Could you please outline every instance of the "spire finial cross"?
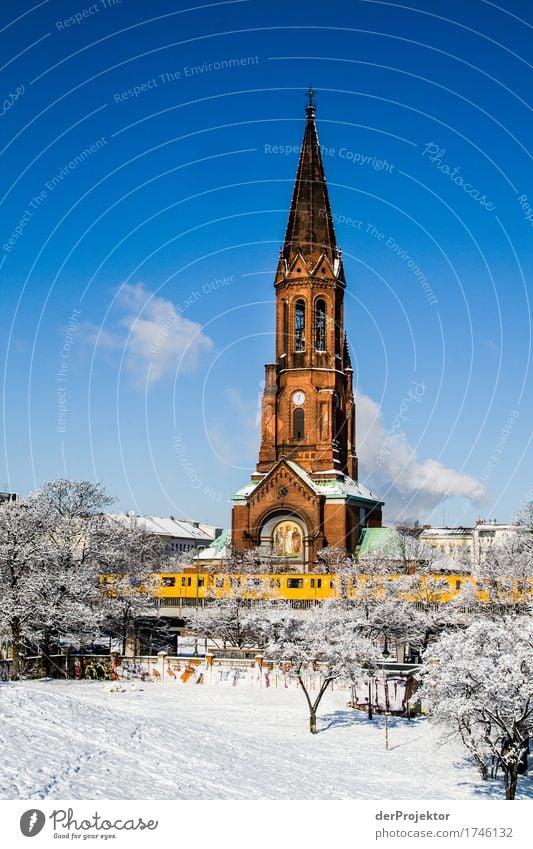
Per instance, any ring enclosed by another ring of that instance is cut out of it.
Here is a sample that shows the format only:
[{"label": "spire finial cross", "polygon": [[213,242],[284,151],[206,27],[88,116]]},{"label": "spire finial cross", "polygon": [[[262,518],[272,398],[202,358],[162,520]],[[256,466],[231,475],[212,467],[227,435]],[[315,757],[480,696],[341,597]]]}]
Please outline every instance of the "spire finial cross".
[{"label": "spire finial cross", "polygon": [[316,108],[316,100],[315,102],[316,89],[315,91],[310,84],[306,94],[307,98],[307,102],[306,107]]}]

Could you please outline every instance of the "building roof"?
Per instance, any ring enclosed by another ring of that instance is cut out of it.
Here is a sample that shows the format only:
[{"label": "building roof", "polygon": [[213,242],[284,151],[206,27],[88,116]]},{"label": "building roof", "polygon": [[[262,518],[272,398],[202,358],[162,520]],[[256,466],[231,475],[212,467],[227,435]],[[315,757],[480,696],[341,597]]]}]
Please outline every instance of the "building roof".
[{"label": "building roof", "polygon": [[472,527],[468,526],[448,527],[436,527],[424,528],[420,535],[422,538],[429,539],[433,537],[437,537],[441,538],[463,536],[471,536],[488,531],[509,531],[516,532],[521,527],[516,524],[510,523],[480,522]]},{"label": "building roof", "polygon": [[1,491],[0,494],[0,503],[16,501],[17,499],[17,494],[13,492]]},{"label": "building roof", "polygon": [[472,527],[462,526],[456,527],[442,527],[438,528],[434,527],[423,529],[420,535],[423,538],[455,536],[471,536],[474,530]]},{"label": "building roof", "polygon": [[119,514],[108,514],[113,518],[124,521],[133,521],[148,532],[160,536],[169,536],[173,538],[188,540],[200,543],[210,543],[214,535],[186,520],[177,520],[172,517],[140,516],[133,515],[129,513],[121,513]]},{"label": "building roof", "polygon": [[208,560],[222,560],[230,555],[231,548],[231,529],[225,529],[210,545],[199,552],[197,559],[205,561]]},{"label": "building roof", "polygon": [[358,557],[361,558],[379,552],[383,554],[392,556],[396,539],[394,535],[395,533],[394,528],[384,527],[378,527],[374,528],[363,528],[362,530],[357,552]]}]

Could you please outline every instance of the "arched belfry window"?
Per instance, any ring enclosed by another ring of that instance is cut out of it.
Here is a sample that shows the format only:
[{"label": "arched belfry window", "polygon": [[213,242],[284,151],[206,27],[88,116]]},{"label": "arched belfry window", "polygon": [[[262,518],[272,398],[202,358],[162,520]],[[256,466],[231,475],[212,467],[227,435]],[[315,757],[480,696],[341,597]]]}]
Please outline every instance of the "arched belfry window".
[{"label": "arched belfry window", "polygon": [[326,302],[322,299],[318,299],[315,304],[315,349],[318,351],[326,351]]},{"label": "arched belfry window", "polygon": [[282,308],[282,353],[286,354],[288,349],[288,306],[286,301],[283,301]]},{"label": "arched belfry window", "polygon": [[296,408],[293,413],[293,438],[301,440],[304,438],[304,425],[305,421],[304,414],[304,410],[301,408]]},{"label": "arched belfry window", "polygon": [[302,300],[297,300],[295,304],[295,341],[294,348],[295,352],[300,352],[305,351],[305,302]]}]

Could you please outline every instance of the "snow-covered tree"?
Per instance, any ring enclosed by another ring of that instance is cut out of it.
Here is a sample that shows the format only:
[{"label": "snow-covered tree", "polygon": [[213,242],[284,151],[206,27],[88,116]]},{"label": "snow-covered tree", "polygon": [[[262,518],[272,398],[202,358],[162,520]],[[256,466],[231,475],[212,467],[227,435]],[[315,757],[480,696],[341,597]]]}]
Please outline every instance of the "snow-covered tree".
[{"label": "snow-covered tree", "polygon": [[529,501],[522,504],[522,505],[516,512],[513,518],[518,525],[531,531],[533,531],[533,501]]},{"label": "snow-covered tree", "polygon": [[265,615],[272,603],[269,599],[272,590],[257,579],[232,577],[230,588],[222,589],[212,585],[206,592],[204,605],[184,610],[183,617],[188,631],[193,635],[207,637],[224,648],[261,648],[264,635],[264,623]]},{"label": "snow-covered tree", "polygon": [[389,648],[402,642],[421,649],[428,627],[428,610],[416,601],[416,597],[410,592],[413,575],[390,575],[390,565],[380,556],[371,555],[359,563],[358,573],[353,577],[350,597],[353,618],[357,621],[359,633],[371,640],[383,642],[387,638]]},{"label": "snow-covered tree", "polygon": [[229,574],[256,574],[270,570],[270,562],[265,562],[265,558],[262,558],[259,546],[245,551],[232,548],[223,560],[221,570]]},{"label": "snow-covered tree", "polygon": [[161,539],[150,533],[136,521],[135,517],[116,517],[108,516],[99,531],[97,541],[97,557],[100,576],[100,588],[104,588],[105,597],[103,630],[121,638],[122,653],[126,653],[127,641],[132,633],[136,619],[142,616],[155,614],[156,598],[159,581],[157,573],[167,571],[171,566],[172,559]]},{"label": "snow-covered tree", "polygon": [[[14,678],[20,677],[20,658],[23,644],[38,644],[46,666],[50,668],[50,655],[61,634],[69,640],[91,639],[105,627],[119,626],[123,634],[125,621],[131,621],[133,613],[146,603],[153,570],[158,564],[157,541],[141,531],[110,520],[102,511],[112,500],[99,484],[62,479],[47,482],[24,502],[8,503],[0,506],[0,622],[12,645]],[[113,592],[102,593],[102,579],[104,575],[116,577]]]},{"label": "snow-covered tree", "polygon": [[41,504],[19,501],[0,504],[0,626],[6,635],[12,646],[12,679],[19,680],[21,672],[21,656],[24,642],[33,634],[36,611],[40,609],[43,587],[43,563],[48,557],[47,544],[48,517]]},{"label": "snow-covered tree", "polygon": [[340,598],[346,598],[348,594],[349,582],[356,574],[356,566],[354,558],[342,547],[334,546],[329,546],[322,549],[318,552],[318,571],[328,574],[335,574],[339,583]]},{"label": "snow-covered tree", "polygon": [[348,571],[353,572],[355,567],[353,557],[343,548],[339,546],[328,546],[318,551],[317,557],[319,565],[319,570],[327,574],[338,574],[344,571]]},{"label": "snow-covered tree", "polygon": [[515,531],[500,541],[487,547],[482,553],[478,562],[473,566],[473,574],[483,598],[488,602],[483,605],[484,613],[492,616],[507,615],[510,610],[526,613],[532,609],[531,582],[533,575],[533,531],[526,524],[517,526]]},{"label": "snow-covered tree", "polygon": [[465,629],[444,634],[426,650],[422,672],[422,687],[420,692],[432,720],[443,725],[461,737],[466,747],[472,754],[483,778],[490,777],[492,763],[503,771],[506,799],[514,800],[520,768],[526,754],[529,739],[533,732],[533,624],[528,617],[519,616],[496,622],[487,621],[475,622]]},{"label": "snow-covered tree", "polygon": [[45,482],[41,488],[30,497],[29,503],[46,516],[46,543],[41,560],[41,581],[39,599],[34,611],[33,626],[45,661],[49,658],[54,637],[61,633],[72,639],[92,637],[102,625],[104,613],[99,583],[100,559],[104,556],[107,537],[107,520],[102,510],[113,501],[100,484],[66,479]]},{"label": "snow-covered tree", "polygon": [[[332,603],[304,611],[288,610],[281,615],[275,611],[266,646],[266,652],[269,658],[288,665],[288,673],[296,678],[304,694],[309,712],[309,727],[312,734],[317,734],[317,711],[324,695],[333,681],[341,676],[350,677],[360,675],[363,667],[377,663],[379,651],[372,642],[360,634],[350,606]],[[313,678],[317,685],[316,693],[310,688]]]},{"label": "snow-covered tree", "polygon": [[31,496],[46,507],[50,516],[53,521],[62,520],[73,522],[81,518],[101,517],[101,511],[112,503],[115,499],[107,494],[104,487],[100,484],[95,484],[85,480],[73,480],[66,478],[46,481],[41,488]]},{"label": "snow-covered tree", "polygon": [[430,573],[435,573],[444,570],[449,571],[454,562],[420,538],[421,529],[399,525],[390,530],[378,546],[359,559],[359,566],[363,572],[368,568],[375,568],[379,565],[389,574],[410,574],[424,570]]}]

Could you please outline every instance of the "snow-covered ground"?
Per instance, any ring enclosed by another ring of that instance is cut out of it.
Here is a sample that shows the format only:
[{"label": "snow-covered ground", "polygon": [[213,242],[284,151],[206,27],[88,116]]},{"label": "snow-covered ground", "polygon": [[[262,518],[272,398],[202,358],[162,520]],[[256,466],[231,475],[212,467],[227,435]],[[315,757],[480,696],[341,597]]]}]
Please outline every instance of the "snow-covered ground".
[{"label": "snow-covered ground", "polygon": [[[499,784],[481,782],[458,743],[442,745],[436,732],[426,720],[389,719],[390,751],[384,751],[384,718],[369,722],[361,713],[346,708],[347,691],[327,693],[321,705],[318,735],[308,733],[307,710],[303,693],[295,689],[273,689],[143,684],[123,684],[117,693],[110,682],[63,682],[47,680],[0,684],[0,795],[5,799],[473,799],[502,798]],[[532,778],[520,782],[518,798],[533,796]]]}]

